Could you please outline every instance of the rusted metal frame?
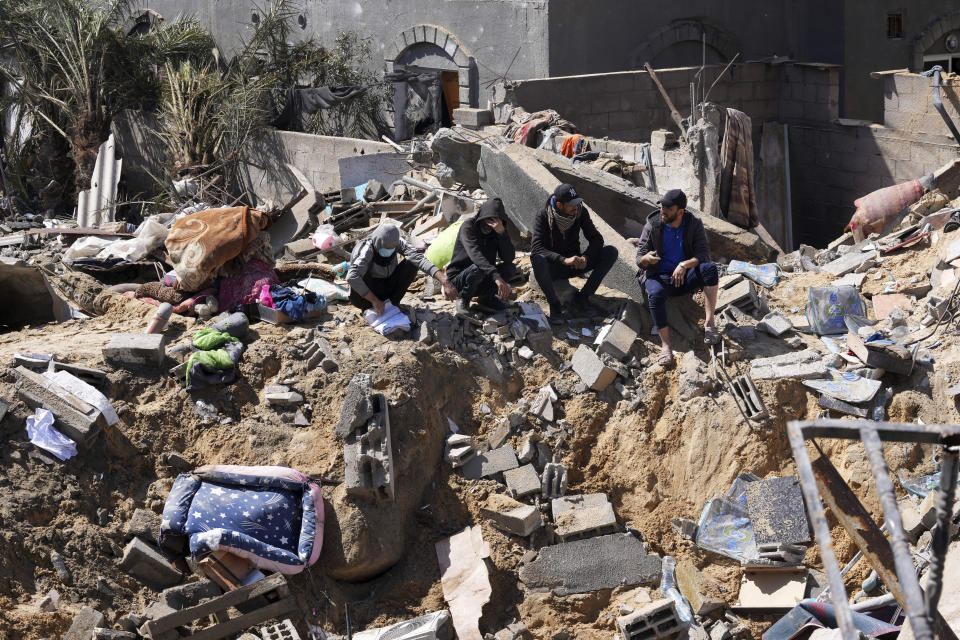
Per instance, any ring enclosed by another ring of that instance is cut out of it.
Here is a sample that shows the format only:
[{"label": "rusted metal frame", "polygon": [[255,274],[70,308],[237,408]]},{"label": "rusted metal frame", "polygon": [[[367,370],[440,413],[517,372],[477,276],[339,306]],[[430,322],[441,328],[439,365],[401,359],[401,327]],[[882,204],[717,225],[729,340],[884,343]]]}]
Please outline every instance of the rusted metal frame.
[{"label": "rusted metal frame", "polygon": [[937,497],[937,521],[932,531],[931,558],[926,587],[926,603],[927,615],[932,617],[938,612],[937,607],[942,590],[943,571],[949,542],[954,499],[957,482],[958,454],[960,454],[960,447],[945,447],[941,467],[940,490]]},{"label": "rusted metal frame", "polygon": [[[933,634],[924,603],[924,595],[921,589],[898,507],[894,488],[883,452],[883,445],[876,430],[872,425],[864,424],[860,428],[862,442],[876,481],[876,491],[884,513],[890,538],[890,546],[893,553],[893,561],[902,594],[897,600],[911,621],[911,625],[917,640],[932,640]],[[884,579],[889,588],[890,584]]]},{"label": "rusted metal frame", "polygon": [[835,615],[844,640],[855,640],[859,635],[854,626],[838,561],[833,548],[832,539],[824,508],[807,451],[802,427],[805,423],[792,421],[787,424],[787,432],[796,464],[801,487],[810,521],[820,550],[820,554],[829,583],[835,608]]},{"label": "rusted metal frame", "polygon": [[893,423],[880,423],[868,420],[819,419],[812,421],[794,422],[804,438],[810,439],[819,437],[860,440],[860,428],[866,426],[873,427],[881,441],[907,442],[927,444],[960,445],[960,426],[952,425],[924,425]]},{"label": "rusted metal frame", "polygon": [[686,130],[683,123],[683,118],[670,98],[666,90],[657,76],[655,71],[648,62],[644,62],[644,67],[657,87],[662,97],[665,101],[671,113],[671,117],[677,125],[684,137],[686,137]]}]

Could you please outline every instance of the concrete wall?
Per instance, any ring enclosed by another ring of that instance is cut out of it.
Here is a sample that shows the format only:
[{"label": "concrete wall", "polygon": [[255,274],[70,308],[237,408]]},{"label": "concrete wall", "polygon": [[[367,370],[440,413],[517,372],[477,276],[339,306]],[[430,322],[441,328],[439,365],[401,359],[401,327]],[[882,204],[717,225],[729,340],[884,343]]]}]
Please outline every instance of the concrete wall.
[{"label": "concrete wall", "polygon": [[[949,129],[940,114],[933,106],[933,79],[916,74],[902,73],[884,76],[883,123],[891,128],[920,134],[941,135],[951,136]],[[942,78],[941,100],[946,111],[956,126],[960,127],[960,77],[953,75]]]},{"label": "concrete wall", "polygon": [[293,176],[285,167],[286,163],[294,165],[311,181],[315,189],[323,191],[340,188],[339,159],[345,157],[390,152],[394,149],[385,143],[347,138],[321,136],[272,130],[265,132],[250,142],[243,150],[242,158],[246,163],[243,172],[245,187],[251,191],[257,201],[272,199],[279,203],[286,201],[301,188]]},{"label": "concrete wall", "polygon": [[[525,80],[511,83],[506,88],[506,99],[530,112],[552,107],[587,135],[636,142],[648,141],[652,130],[662,128],[677,130],[665,103],[647,71],[627,72]],[[838,68],[820,65],[774,65],[762,63],[748,63],[733,66],[707,95],[709,101],[744,111],[753,119],[756,129],[764,120],[779,120],[783,108],[791,118],[826,120],[838,117],[839,73]],[[698,68],[659,69],[656,74],[683,117],[690,116],[690,87]],[[706,68],[706,77],[712,81],[723,69],[719,66]]]},{"label": "concrete wall", "polygon": [[[339,32],[351,30],[374,39],[374,57],[370,62],[371,68],[383,69],[386,61],[396,59],[395,47],[402,50],[412,45],[412,34],[417,27],[434,27],[456,40],[457,48],[470,62],[474,99],[484,106],[490,93],[485,87],[488,81],[510,70],[510,77],[539,77],[548,75],[548,0],[512,0],[508,2],[497,0],[303,0],[303,27],[294,26],[293,38],[315,36],[324,44],[332,47]],[[143,4],[158,11],[168,19],[180,14],[194,14],[210,29],[223,49],[229,52],[250,34],[251,15],[265,4],[256,0],[223,0],[200,2],[193,0],[148,0]],[[441,47],[448,43],[444,36]]]}]

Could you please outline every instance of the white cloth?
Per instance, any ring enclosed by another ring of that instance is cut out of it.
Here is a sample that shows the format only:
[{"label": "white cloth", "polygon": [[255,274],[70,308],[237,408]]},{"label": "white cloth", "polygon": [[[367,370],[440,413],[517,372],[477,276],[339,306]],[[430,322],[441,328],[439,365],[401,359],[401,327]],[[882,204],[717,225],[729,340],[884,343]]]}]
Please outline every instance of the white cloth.
[{"label": "white cloth", "polygon": [[364,312],[364,317],[367,322],[376,331],[382,335],[388,335],[397,331],[410,331],[411,325],[408,317],[398,308],[389,301],[385,302],[385,309],[383,314],[377,315],[376,311],[371,308]]},{"label": "white cloth", "polygon": [[54,373],[46,372],[42,375],[47,378],[85,402],[100,410],[109,426],[116,424],[119,420],[118,416],[107,397],[92,386],[66,371],[59,371]]}]

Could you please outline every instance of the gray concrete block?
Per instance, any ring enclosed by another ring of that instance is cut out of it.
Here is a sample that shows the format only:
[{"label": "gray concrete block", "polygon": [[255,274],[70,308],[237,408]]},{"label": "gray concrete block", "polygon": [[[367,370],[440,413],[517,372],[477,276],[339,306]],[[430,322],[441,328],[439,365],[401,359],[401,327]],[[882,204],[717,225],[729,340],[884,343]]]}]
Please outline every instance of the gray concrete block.
[{"label": "gray concrete block", "polygon": [[792,324],[789,319],[778,313],[769,313],[758,323],[757,327],[765,331],[772,336],[778,337],[792,329]]},{"label": "gray concrete block", "polygon": [[681,632],[684,627],[678,617],[673,600],[665,598],[643,605],[633,613],[617,618],[617,627],[625,640],[653,640],[672,637]]},{"label": "gray concrete block", "polygon": [[822,354],[812,348],[797,352],[793,352],[766,358],[758,358],[751,361],[750,377],[755,380],[768,380],[785,378],[808,379],[826,377],[827,369],[822,359]]},{"label": "gray concrete block", "polygon": [[92,440],[107,423],[99,409],[85,402],[54,382],[19,365],[13,370],[17,379],[16,386],[17,395],[32,409],[39,407],[49,410],[55,417],[55,426],[66,435],[80,444]]},{"label": "gray concrete block", "polygon": [[519,464],[516,454],[512,446],[508,445],[475,456],[469,460],[463,468],[464,477],[468,479],[478,479],[484,477],[495,476],[508,470],[517,468]]},{"label": "gray concrete block", "polygon": [[370,398],[372,391],[372,380],[369,374],[359,373],[354,375],[349,384],[340,413],[340,419],[334,430],[336,434],[342,438],[346,438],[353,430],[367,422],[373,415],[373,409]]},{"label": "gray concrete block", "polygon": [[294,625],[290,619],[285,619],[277,623],[263,627],[260,632],[260,636],[265,640],[302,640]]},{"label": "gray concrete block", "polygon": [[801,490],[796,475],[752,482],[747,484],[746,493],[747,506],[754,532],[757,545],[782,543],[789,544],[811,542],[810,530]]},{"label": "gray concrete block", "polygon": [[823,270],[837,277],[840,277],[852,272],[863,263],[868,260],[875,259],[878,255],[875,250],[864,252],[854,249],[827,264],[822,267]]},{"label": "gray concrete block", "polygon": [[611,384],[616,377],[616,372],[605,365],[598,355],[591,350],[588,346],[581,344],[577,349],[572,359],[572,368],[589,388],[601,391]]},{"label": "gray concrete block", "polygon": [[542,515],[536,507],[531,505],[523,505],[516,508],[503,511],[499,511],[485,508],[481,509],[481,514],[492,522],[496,528],[510,534],[522,537],[526,537],[541,527],[543,523]]},{"label": "gray concrete block", "polygon": [[455,179],[471,190],[481,186],[480,178],[478,172],[478,164],[481,158],[481,145],[475,144],[464,144],[461,134],[452,129],[442,128],[435,133],[430,145],[435,161],[443,162],[453,170]]},{"label": "gray concrete block", "polygon": [[168,588],[161,592],[161,602],[174,609],[179,610],[197,605],[203,600],[221,595],[223,591],[217,584],[209,580],[201,580]]},{"label": "gray concrete block", "polygon": [[[559,463],[549,462],[544,462],[541,484],[541,493],[544,498],[551,499],[558,498],[566,494],[567,488],[567,470],[565,466]],[[549,448],[544,442],[537,442],[538,453],[543,457],[549,457]]]},{"label": "gray concrete block", "polygon": [[106,624],[106,620],[103,614],[96,610],[88,606],[83,606],[75,617],[71,625],[63,637],[63,640],[89,640],[93,637],[94,629],[98,627],[102,627]]},{"label": "gray concrete block", "polygon": [[504,472],[504,479],[507,485],[508,491],[514,498],[522,498],[531,495],[540,493],[541,489],[541,482],[540,478],[532,464],[527,464],[513,469],[509,469]]},{"label": "gray concrete block", "polygon": [[384,500],[394,500],[394,474],[389,414],[386,397],[382,394],[374,394],[370,397],[373,414],[365,424],[355,429],[348,435],[344,449],[344,455],[346,464],[345,475],[346,492],[351,495]]},{"label": "gray concrete block", "polygon": [[139,638],[138,634],[127,631],[101,627],[99,627],[94,629],[92,640],[136,640]]},{"label": "gray concrete block", "polygon": [[520,567],[519,576],[526,588],[533,590],[548,590],[559,596],[644,584],[656,584],[660,581],[661,559],[655,554],[648,554],[646,547],[636,536],[627,533],[594,537],[540,548],[538,559]]},{"label": "gray concrete block", "polygon": [[453,118],[454,122],[468,128],[472,128],[477,129],[484,126],[493,124],[493,113],[488,109],[484,109],[460,107],[453,110]]},{"label": "gray concrete block", "polygon": [[115,366],[124,367],[158,367],[162,365],[165,357],[166,334],[115,334],[103,351],[103,355],[106,361]]},{"label": "gray concrete block", "polygon": [[637,332],[618,320],[614,320],[612,323],[603,327],[598,334],[595,342],[598,354],[607,354],[619,360],[624,359],[630,352],[630,350],[637,337]]},{"label": "gray concrete block", "polygon": [[551,503],[555,539],[560,542],[568,542],[594,536],[617,533],[618,527],[615,514],[606,494],[596,493],[597,494],[571,495],[553,499]]},{"label": "gray concrete block", "polygon": [[135,537],[125,547],[123,556],[119,564],[120,569],[129,573],[152,588],[161,589],[178,584],[182,578],[181,572],[172,566],[168,560],[156,549],[140,539]]},{"label": "gray concrete block", "polygon": [[134,512],[131,518],[127,523],[125,529],[125,534],[129,537],[136,536],[148,541],[153,541],[157,540],[159,534],[161,523],[161,517],[154,512],[138,508]]}]

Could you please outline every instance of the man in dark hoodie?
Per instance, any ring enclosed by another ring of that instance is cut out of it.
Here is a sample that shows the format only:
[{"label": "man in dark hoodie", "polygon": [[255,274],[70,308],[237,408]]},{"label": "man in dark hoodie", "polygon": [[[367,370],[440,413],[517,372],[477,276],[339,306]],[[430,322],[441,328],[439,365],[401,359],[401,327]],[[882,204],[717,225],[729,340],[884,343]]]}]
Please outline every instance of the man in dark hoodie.
[{"label": "man in dark hoodie", "polygon": [[519,274],[514,264],[515,250],[504,225],[505,211],[501,198],[492,198],[484,203],[475,216],[464,221],[459,229],[451,260],[446,267],[446,274],[455,289],[460,293],[455,307],[458,313],[467,313],[472,297],[477,296],[477,307],[490,313],[506,309],[506,304],[502,301],[508,299],[511,293],[510,281],[517,281]]},{"label": "man in dark hoodie", "polygon": [[712,344],[719,342],[719,333],[715,325],[714,315],[718,292],[718,273],[716,265],[710,261],[709,248],[703,223],[686,209],[686,195],[679,188],[667,192],[660,201],[660,209],[650,214],[639,238],[628,239],[637,249],[638,280],[646,293],[655,328],[661,338],[662,350],[657,363],[667,366],[672,363],[673,359],[666,313],[666,302],[669,297],[691,294],[698,290],[703,290],[705,299],[705,343]]},{"label": "man in dark hoodie", "polygon": [[[595,293],[601,282],[616,261],[619,252],[615,247],[603,244],[603,239],[572,185],[560,184],[535,218],[532,241],[531,262],[536,279],[548,302],[550,319],[553,324],[561,324],[567,314],[555,291],[554,280],[590,274],[585,283],[569,305],[569,316],[587,316],[602,315],[602,311],[590,304],[590,296]],[[588,244],[586,251],[581,251],[581,231]]]}]

